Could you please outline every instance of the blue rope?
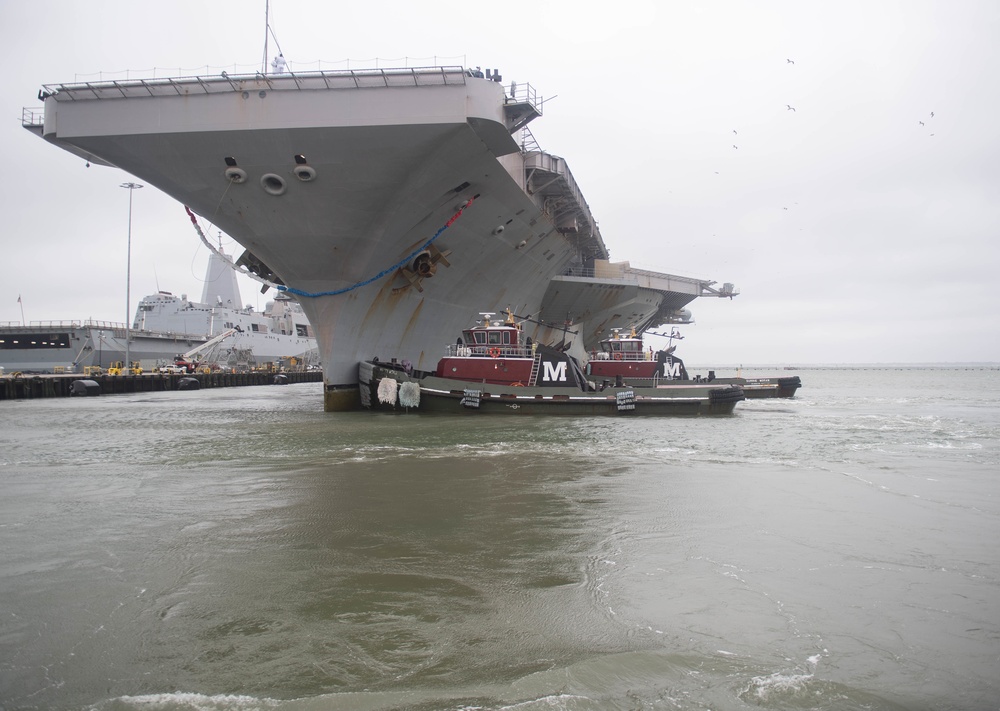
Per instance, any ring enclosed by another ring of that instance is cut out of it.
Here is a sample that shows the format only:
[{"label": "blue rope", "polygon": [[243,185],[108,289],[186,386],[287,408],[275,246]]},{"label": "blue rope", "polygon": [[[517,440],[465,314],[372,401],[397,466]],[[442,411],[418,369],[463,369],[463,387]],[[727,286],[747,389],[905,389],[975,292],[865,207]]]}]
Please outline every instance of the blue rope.
[{"label": "blue rope", "polygon": [[312,298],[339,295],[370,284],[397,270],[415,258],[426,249],[449,227],[462,215],[463,211],[471,205],[476,197],[472,197],[428,240],[420,247],[398,262],[367,279],[347,287],[331,291],[311,293],[283,285],[274,285],[279,291],[288,292],[299,296]]}]

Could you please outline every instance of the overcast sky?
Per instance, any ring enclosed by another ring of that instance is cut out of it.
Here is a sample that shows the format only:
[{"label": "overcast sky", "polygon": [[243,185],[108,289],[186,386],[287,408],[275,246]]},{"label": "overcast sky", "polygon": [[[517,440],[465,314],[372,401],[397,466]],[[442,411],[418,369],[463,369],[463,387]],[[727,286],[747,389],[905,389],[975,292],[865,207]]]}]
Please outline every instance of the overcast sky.
[{"label": "overcast sky", "polygon": [[[784,364],[1000,361],[1000,321],[996,289],[1000,269],[1000,6],[996,0],[784,2],[539,2],[514,12],[498,3],[381,2],[372,4],[271,0],[271,26],[292,71],[450,64],[498,68],[505,82],[531,83],[548,102],[531,128],[542,149],[565,158],[597,220],[613,258],[639,268],[736,284],[741,294],[732,300],[702,298],[691,305],[698,325],[685,327],[681,354],[689,364]],[[133,192],[131,306],[125,310],[129,193],[118,185],[134,178],[116,169],[92,167],[21,128],[21,107],[38,107],[37,92],[46,83],[257,70],[264,55],[264,1],[14,3],[0,0],[0,36],[9,66],[0,79],[5,120],[0,136],[7,173],[2,182],[0,323],[30,321],[90,318],[123,322],[141,297],[161,289],[198,298],[208,256],[180,205],[150,186]],[[243,301],[262,307],[265,301],[252,281],[242,280]],[[229,254],[240,249],[224,237]]]}]

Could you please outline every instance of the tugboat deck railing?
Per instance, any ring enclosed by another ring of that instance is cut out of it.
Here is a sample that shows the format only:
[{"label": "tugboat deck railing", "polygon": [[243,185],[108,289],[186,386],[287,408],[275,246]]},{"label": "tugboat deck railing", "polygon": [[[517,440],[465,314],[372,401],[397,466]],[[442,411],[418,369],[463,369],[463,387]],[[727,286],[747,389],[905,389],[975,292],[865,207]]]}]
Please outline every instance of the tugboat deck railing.
[{"label": "tugboat deck railing", "polygon": [[605,361],[611,360],[623,361],[651,361],[654,355],[649,351],[598,351],[591,359]]},{"label": "tugboat deck railing", "polygon": [[480,344],[465,345],[451,344],[446,349],[446,357],[491,358],[519,358],[530,359],[534,357],[535,350],[534,346],[524,346],[502,345],[498,344],[494,345]]}]

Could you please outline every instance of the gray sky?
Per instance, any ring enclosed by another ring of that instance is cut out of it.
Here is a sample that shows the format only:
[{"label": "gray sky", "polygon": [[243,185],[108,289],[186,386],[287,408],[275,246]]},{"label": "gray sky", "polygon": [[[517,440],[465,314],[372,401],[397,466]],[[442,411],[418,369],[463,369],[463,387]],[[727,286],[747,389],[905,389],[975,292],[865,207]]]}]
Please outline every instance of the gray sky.
[{"label": "gray sky", "polygon": [[[440,63],[499,68],[505,82],[531,83],[549,102],[531,128],[542,149],[565,158],[597,219],[613,257],[644,269],[734,283],[743,292],[733,300],[699,299],[691,305],[698,325],[687,327],[681,353],[689,365],[1000,361],[1000,320],[994,288],[1000,269],[1000,9],[997,0],[818,2],[545,2],[506,16],[501,5],[387,1],[366,12],[361,3],[271,1],[271,26],[292,70],[387,67]],[[21,108],[36,107],[41,84],[93,80],[259,69],[264,51],[264,1],[16,3],[0,0],[0,39],[9,60],[0,91],[7,120],[0,134],[7,170],[2,193],[0,322],[50,320],[91,318],[124,322],[140,297],[161,289],[198,298],[208,257],[181,206],[149,186],[133,194],[131,308],[125,311],[128,191],[117,187],[132,177],[115,169],[92,167],[20,127]],[[265,305],[253,281],[241,281],[244,302]],[[224,238],[229,253],[240,248]]]}]

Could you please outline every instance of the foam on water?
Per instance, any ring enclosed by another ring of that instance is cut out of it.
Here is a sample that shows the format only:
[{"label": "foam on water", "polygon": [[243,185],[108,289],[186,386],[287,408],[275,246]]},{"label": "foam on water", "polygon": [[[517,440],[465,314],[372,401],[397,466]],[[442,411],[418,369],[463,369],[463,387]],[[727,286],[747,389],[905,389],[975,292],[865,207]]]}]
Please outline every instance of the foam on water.
[{"label": "foam on water", "polygon": [[195,693],[177,692],[134,696],[124,696],[89,707],[94,711],[260,711],[281,708],[282,702],[269,699],[262,699],[251,696],[225,694],[212,696]]}]

